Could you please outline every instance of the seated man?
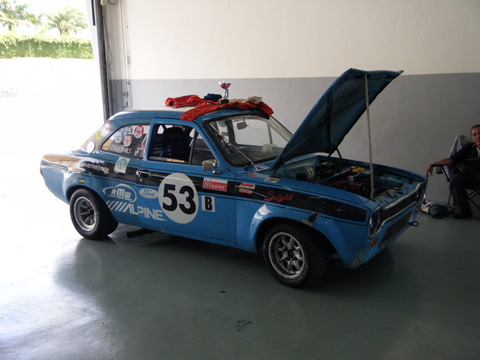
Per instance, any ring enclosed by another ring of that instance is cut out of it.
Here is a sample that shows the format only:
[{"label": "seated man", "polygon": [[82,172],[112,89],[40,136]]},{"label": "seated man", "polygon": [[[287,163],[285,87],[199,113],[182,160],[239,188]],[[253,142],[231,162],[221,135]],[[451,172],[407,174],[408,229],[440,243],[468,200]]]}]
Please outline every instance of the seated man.
[{"label": "seated man", "polygon": [[464,146],[456,153],[448,158],[440,160],[429,165],[426,170],[426,176],[432,175],[433,166],[442,166],[457,165],[461,163],[465,165],[462,171],[452,173],[450,181],[450,189],[454,203],[457,207],[454,214],[455,219],[472,217],[472,212],[470,208],[469,201],[466,188],[476,187],[480,186],[480,124],[476,124],[471,129],[471,134],[473,142]]}]

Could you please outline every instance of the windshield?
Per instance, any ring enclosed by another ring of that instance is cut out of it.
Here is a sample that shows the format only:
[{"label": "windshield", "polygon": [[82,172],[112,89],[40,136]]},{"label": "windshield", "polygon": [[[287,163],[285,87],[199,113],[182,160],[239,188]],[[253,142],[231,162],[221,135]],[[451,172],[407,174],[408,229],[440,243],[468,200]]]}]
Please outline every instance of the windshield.
[{"label": "windshield", "polygon": [[209,132],[227,161],[231,164],[237,166],[251,165],[251,164],[263,162],[276,158],[288,142],[292,134],[273,118],[264,118],[256,116],[240,116],[211,121],[206,124],[207,131]]}]

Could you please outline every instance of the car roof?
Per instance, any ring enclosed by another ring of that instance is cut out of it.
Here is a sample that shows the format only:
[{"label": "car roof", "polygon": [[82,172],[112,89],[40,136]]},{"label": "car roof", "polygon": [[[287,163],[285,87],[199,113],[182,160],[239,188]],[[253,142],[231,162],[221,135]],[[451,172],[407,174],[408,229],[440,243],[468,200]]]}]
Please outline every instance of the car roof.
[{"label": "car roof", "polygon": [[117,113],[110,118],[109,121],[114,121],[125,120],[132,121],[136,119],[142,120],[156,118],[163,118],[178,119],[186,111],[192,108],[179,108],[161,107],[156,108],[132,109],[125,110],[121,112]]},{"label": "car roof", "polygon": [[183,107],[179,108],[167,107],[154,107],[156,108],[134,109],[130,109],[117,113],[108,120],[113,122],[116,125],[121,126],[127,124],[132,124],[145,122],[145,120],[150,121],[157,119],[159,120],[164,119],[178,120],[187,123],[195,123],[200,124],[208,120],[221,117],[240,115],[263,114],[254,110],[228,109],[219,110],[201,115],[197,117],[192,121],[184,120],[180,119],[181,115],[187,111],[193,109],[193,107]]}]

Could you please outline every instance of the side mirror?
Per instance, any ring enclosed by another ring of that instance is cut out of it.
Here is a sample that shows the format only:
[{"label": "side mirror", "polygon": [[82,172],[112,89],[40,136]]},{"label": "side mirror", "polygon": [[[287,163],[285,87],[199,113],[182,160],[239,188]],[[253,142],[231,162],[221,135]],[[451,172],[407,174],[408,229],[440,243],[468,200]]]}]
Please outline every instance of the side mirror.
[{"label": "side mirror", "polygon": [[220,174],[221,172],[218,170],[217,169],[218,164],[217,160],[213,159],[209,160],[206,160],[202,162],[202,170],[205,171],[211,171],[216,174]]}]

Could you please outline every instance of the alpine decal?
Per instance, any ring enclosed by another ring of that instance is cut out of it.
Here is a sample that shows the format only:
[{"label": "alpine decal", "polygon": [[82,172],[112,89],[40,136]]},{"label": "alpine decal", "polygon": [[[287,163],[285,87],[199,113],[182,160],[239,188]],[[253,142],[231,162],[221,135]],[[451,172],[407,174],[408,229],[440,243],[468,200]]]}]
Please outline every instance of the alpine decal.
[{"label": "alpine decal", "polygon": [[152,209],[145,207],[140,206],[136,206],[135,204],[123,201],[115,200],[108,200],[106,203],[110,210],[113,211],[127,213],[138,216],[142,216],[148,219],[152,219],[160,221],[165,221],[162,211],[159,209]]},{"label": "alpine decal", "polygon": [[227,180],[217,179],[208,178],[204,178],[203,180],[202,187],[204,189],[218,191],[223,192],[227,192],[228,185],[228,181]]},{"label": "alpine decal", "polygon": [[116,198],[121,200],[125,200],[129,202],[135,202],[137,197],[136,194],[135,190],[128,186],[128,185],[123,184],[119,184],[113,187],[109,187],[102,189],[103,193],[109,197]]},{"label": "alpine decal", "polygon": [[188,223],[195,219],[198,210],[199,198],[195,186],[190,178],[184,174],[180,173],[172,173],[164,178],[160,184],[158,197],[160,206],[169,219],[177,223],[184,224]]}]

